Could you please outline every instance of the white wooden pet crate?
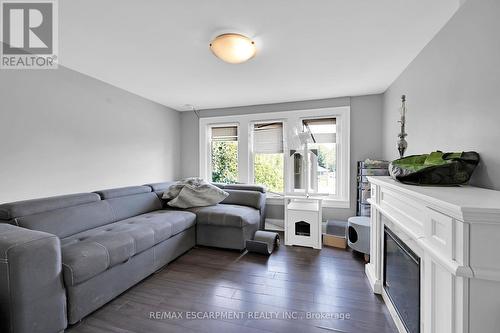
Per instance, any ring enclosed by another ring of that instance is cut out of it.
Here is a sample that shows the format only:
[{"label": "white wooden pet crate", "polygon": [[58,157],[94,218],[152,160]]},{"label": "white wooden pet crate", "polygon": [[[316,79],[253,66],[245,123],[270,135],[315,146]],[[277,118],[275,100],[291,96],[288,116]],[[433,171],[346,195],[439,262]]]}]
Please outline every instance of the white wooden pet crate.
[{"label": "white wooden pet crate", "polygon": [[322,199],[318,198],[310,198],[285,197],[285,245],[295,245],[315,248],[316,249],[321,249],[322,245],[322,230],[321,226],[322,218]]}]

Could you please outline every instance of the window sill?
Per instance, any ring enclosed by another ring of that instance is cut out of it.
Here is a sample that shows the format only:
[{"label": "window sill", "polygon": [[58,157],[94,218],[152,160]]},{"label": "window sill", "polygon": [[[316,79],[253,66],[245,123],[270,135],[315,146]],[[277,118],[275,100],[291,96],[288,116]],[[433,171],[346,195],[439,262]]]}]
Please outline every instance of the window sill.
[{"label": "window sill", "polygon": [[[348,200],[344,200],[330,199],[326,197],[325,197],[322,202],[322,206],[325,208],[340,208],[349,209],[350,207],[350,201]],[[271,205],[284,205],[284,196],[282,196],[270,193],[267,193],[266,204]]]}]

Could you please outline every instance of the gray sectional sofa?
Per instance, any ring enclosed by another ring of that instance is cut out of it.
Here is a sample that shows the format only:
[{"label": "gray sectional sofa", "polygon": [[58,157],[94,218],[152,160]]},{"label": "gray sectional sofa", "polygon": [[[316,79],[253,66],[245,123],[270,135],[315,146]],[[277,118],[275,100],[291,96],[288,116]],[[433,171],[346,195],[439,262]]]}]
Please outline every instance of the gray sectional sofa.
[{"label": "gray sectional sofa", "polygon": [[50,333],[61,332],[70,324],[74,324],[191,248],[196,244],[230,249],[243,250],[247,239],[251,239],[257,230],[264,227],[265,205],[265,190],[260,186],[215,184],[230,194],[220,205],[182,210],[171,209],[159,198],[172,182],[145,185],[17,202],[0,205],[0,231],[0,332],[45,332]]}]

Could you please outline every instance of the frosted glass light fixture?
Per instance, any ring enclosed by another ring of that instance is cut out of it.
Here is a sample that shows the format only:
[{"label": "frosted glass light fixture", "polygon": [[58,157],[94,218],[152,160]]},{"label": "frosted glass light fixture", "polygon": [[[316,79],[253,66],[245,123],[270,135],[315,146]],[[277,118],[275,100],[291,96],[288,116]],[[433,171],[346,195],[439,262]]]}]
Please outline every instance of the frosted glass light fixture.
[{"label": "frosted glass light fixture", "polygon": [[235,64],[242,63],[252,58],[256,53],[255,42],[243,35],[235,33],[228,33],[217,36],[210,44],[210,48],[213,54],[225,62]]}]

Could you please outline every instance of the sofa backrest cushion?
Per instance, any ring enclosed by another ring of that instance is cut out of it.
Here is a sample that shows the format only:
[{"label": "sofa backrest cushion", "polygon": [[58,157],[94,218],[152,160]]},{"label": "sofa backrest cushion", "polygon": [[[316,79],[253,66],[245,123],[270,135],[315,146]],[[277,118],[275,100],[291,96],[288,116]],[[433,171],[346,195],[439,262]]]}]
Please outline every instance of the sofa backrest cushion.
[{"label": "sofa backrest cushion", "polygon": [[123,187],[103,190],[93,192],[96,193],[104,200],[120,197],[128,196],[136,194],[148,193],[151,192],[151,188],[148,186],[131,186],[127,187]]},{"label": "sofa backrest cushion", "polygon": [[91,203],[63,208],[16,218],[12,221],[17,225],[29,229],[51,233],[61,238],[67,237],[77,233],[108,224],[114,222],[114,215],[111,207],[107,201],[98,201]]},{"label": "sofa backrest cushion", "polygon": [[108,203],[101,201],[100,196],[94,193],[83,193],[79,194],[74,194],[9,203],[0,205],[0,219],[27,229],[51,233],[61,238],[69,236],[73,234],[113,222],[114,218],[111,207]]},{"label": "sofa backrest cushion", "polygon": [[[222,188],[225,190],[237,190],[256,191],[262,193],[266,193],[266,189],[265,187],[260,185],[246,184],[224,184]],[[220,185],[222,184],[217,184]]]},{"label": "sofa backrest cushion", "polygon": [[225,204],[233,204],[246,206],[255,208],[260,210],[265,203],[265,194],[258,191],[244,190],[237,190],[229,189],[226,187],[223,189],[230,195],[220,203]]},{"label": "sofa backrest cushion", "polygon": [[128,187],[98,191],[94,192],[100,195],[103,200],[107,202],[111,206],[115,220],[116,221],[142,214],[152,211],[161,209],[162,205],[160,200],[157,195],[153,192],[151,187],[147,186],[134,186]]},{"label": "sofa backrest cushion", "polygon": [[161,202],[150,186],[133,186],[99,191],[91,193],[76,194],[17,202],[0,205],[0,219],[24,228],[46,232],[56,235],[61,238],[127,218],[163,208]]},{"label": "sofa backrest cushion", "polygon": [[11,220],[23,216],[31,215],[63,208],[75,206],[93,202],[96,202],[101,200],[98,194],[92,193],[78,193],[80,194],[75,194],[28,200],[9,203],[0,205],[0,220]]},{"label": "sofa backrest cushion", "polygon": [[145,186],[147,186],[151,188],[153,192],[154,192],[161,198],[163,194],[170,186],[175,184],[177,182],[175,181],[170,181],[166,182],[156,183],[145,184]]}]

